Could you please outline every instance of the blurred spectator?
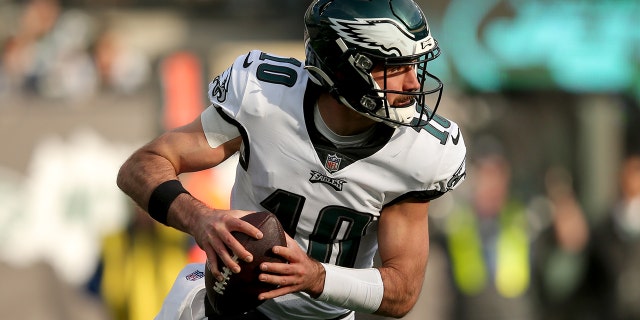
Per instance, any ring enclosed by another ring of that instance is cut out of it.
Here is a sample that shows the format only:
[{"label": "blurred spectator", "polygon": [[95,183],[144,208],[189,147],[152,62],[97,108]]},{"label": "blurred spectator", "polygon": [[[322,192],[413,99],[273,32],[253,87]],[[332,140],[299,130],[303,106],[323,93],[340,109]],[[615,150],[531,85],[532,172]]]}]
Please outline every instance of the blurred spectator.
[{"label": "blurred spectator", "polygon": [[4,91],[13,91],[34,94],[46,98],[73,100],[93,97],[101,88],[118,93],[131,93],[141,88],[148,80],[150,73],[150,64],[147,58],[141,53],[124,44],[118,34],[111,32],[108,24],[104,32],[97,34],[97,23],[94,16],[76,8],[62,8],[58,0],[29,0],[24,5],[19,18],[20,22],[15,31],[3,44],[0,65],[0,75]]},{"label": "blurred spectator", "polygon": [[[542,319],[549,320],[594,319],[608,319],[604,301],[606,296],[605,287],[606,279],[603,274],[604,270],[600,261],[596,260],[590,247],[591,234],[586,216],[576,198],[569,172],[563,168],[551,168],[545,175],[546,200],[548,201],[549,221],[547,225],[536,238],[533,256],[535,261],[534,274],[536,292],[539,300]],[[543,211],[534,214],[544,215]]]},{"label": "blurred spectator", "polygon": [[25,3],[16,31],[4,44],[2,56],[2,69],[10,89],[17,89],[24,92],[33,93],[52,98],[78,98],[91,95],[95,90],[95,72],[89,55],[86,50],[91,36],[92,20],[88,15],[78,10],[71,10],[63,11],[58,0],[30,0]]},{"label": "blurred spectator", "polygon": [[457,202],[454,209],[447,217],[444,237],[447,246],[453,283],[456,291],[456,300],[452,303],[454,319],[471,319],[475,320],[488,319],[535,319],[532,297],[530,293],[530,243],[525,206],[510,193],[511,177],[510,163],[502,152],[501,147],[490,141],[486,145],[479,142],[478,147],[482,154],[477,155],[468,175],[471,189],[470,200]]},{"label": "blurred spectator", "polygon": [[38,59],[37,63],[41,66],[36,75],[38,93],[47,98],[79,99],[92,97],[96,92],[98,86],[95,67],[88,49],[92,40],[95,21],[93,17],[82,11],[75,9],[68,9],[63,11],[53,29],[38,45],[37,49]]},{"label": "blurred spectator", "polygon": [[60,8],[58,2],[54,0],[31,0],[26,3],[19,19],[15,32],[7,39],[3,45],[2,60],[2,70],[11,86],[24,87],[29,88],[32,83],[32,77],[36,72],[37,67],[36,62],[36,47],[38,42],[47,34],[52,30],[60,14]]},{"label": "blurred spectator", "polygon": [[608,265],[611,287],[608,292],[611,299],[611,311],[606,319],[623,320],[640,319],[640,154],[633,154],[624,159],[619,175],[620,187],[620,196],[619,200],[596,230],[596,243],[599,256]]},{"label": "blurred spectator", "polygon": [[102,89],[119,93],[128,94],[134,92],[147,82],[150,72],[150,64],[147,58],[140,52],[126,46],[119,34],[108,29],[97,36],[93,50],[93,54],[100,83]]}]

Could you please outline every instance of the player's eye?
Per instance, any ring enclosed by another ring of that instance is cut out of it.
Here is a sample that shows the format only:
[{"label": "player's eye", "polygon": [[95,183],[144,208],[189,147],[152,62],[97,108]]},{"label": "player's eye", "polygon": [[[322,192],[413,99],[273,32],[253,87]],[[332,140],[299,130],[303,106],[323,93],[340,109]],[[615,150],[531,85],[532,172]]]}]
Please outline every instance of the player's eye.
[{"label": "player's eye", "polygon": [[399,74],[413,70],[415,67],[415,65],[411,64],[407,65],[396,65],[388,66],[387,69],[387,74],[391,76],[398,74]]}]

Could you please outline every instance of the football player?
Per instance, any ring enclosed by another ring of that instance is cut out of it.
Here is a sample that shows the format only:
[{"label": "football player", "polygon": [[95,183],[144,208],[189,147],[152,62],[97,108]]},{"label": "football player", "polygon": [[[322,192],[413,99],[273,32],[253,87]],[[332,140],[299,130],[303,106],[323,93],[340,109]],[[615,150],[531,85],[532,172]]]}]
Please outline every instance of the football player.
[{"label": "football player", "polygon": [[[289,263],[262,263],[259,280],[279,285],[277,289],[261,294],[262,304],[243,319],[353,319],[356,311],[400,318],[412,309],[420,292],[429,254],[428,211],[430,202],[456,187],[465,177],[465,147],[459,128],[455,123],[436,114],[442,91],[442,82],[427,70],[427,65],[441,53],[423,12],[413,0],[316,0],[309,6],[304,17],[306,62],[255,50],[241,56],[209,85],[210,106],[190,124],[163,134],[138,150],[123,165],[118,176],[118,186],[159,222],[191,234],[206,253],[212,274],[219,279],[224,266],[236,272],[240,269],[233,256],[249,261],[253,258],[231,235],[235,230],[260,239],[259,230],[238,218],[251,212],[267,210],[275,213],[289,235],[287,247],[274,247],[274,251]],[[178,180],[178,174],[214,167],[236,153],[240,154],[231,199],[231,211],[211,208],[189,194]],[[203,282],[193,281],[193,285],[176,283],[185,279],[198,279],[203,266],[190,265],[178,279],[167,299],[157,319],[181,319],[204,318]],[[374,267],[373,259],[377,250],[381,260],[380,267]],[[226,319],[209,314],[210,319]],[[218,256],[224,265],[217,265]]]}]

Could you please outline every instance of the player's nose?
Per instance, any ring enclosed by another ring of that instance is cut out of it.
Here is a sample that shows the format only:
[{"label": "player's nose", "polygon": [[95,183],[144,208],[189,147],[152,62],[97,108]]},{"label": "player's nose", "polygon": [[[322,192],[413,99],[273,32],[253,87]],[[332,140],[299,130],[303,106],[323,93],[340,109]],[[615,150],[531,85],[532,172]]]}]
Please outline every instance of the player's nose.
[{"label": "player's nose", "polygon": [[415,91],[419,89],[420,89],[420,84],[417,77],[417,72],[416,74],[415,70],[411,69],[411,71],[405,73],[403,84],[403,91]]}]

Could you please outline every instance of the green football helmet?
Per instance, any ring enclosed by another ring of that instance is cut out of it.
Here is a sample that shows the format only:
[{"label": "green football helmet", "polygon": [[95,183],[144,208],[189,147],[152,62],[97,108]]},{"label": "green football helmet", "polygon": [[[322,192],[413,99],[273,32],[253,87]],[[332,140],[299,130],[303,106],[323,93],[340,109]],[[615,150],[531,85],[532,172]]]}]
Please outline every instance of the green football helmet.
[{"label": "green football helmet", "polygon": [[[316,0],[308,8],[305,15],[305,42],[306,64],[311,80],[327,89],[334,97],[353,109],[377,121],[382,121],[394,127],[401,125],[410,126],[422,126],[433,117],[440,101],[443,84],[437,77],[427,71],[427,62],[437,58],[440,52],[437,42],[432,36],[425,15],[418,5],[411,0]],[[374,67],[383,65],[385,70],[401,66],[413,66],[422,88],[416,91],[392,91],[380,86],[376,83],[371,74]],[[411,96],[415,102],[408,107],[392,107],[387,98],[388,93],[393,93]]]}]

